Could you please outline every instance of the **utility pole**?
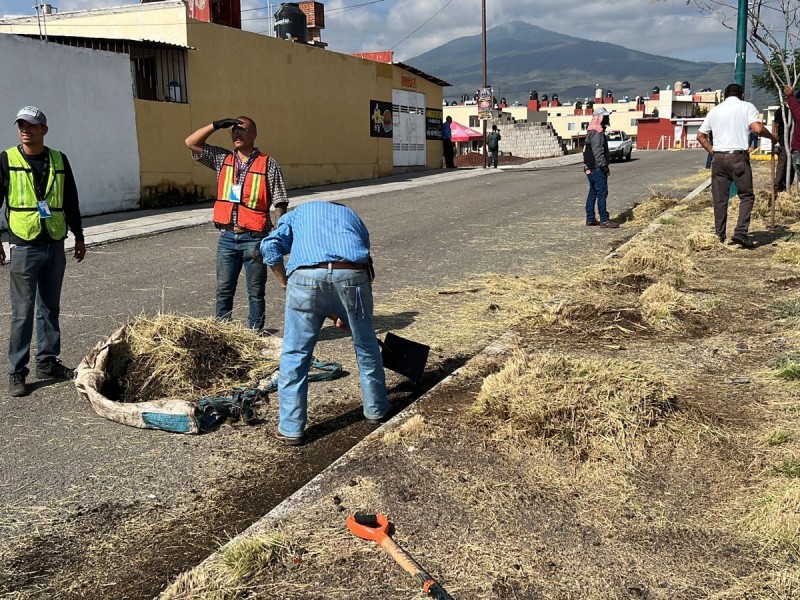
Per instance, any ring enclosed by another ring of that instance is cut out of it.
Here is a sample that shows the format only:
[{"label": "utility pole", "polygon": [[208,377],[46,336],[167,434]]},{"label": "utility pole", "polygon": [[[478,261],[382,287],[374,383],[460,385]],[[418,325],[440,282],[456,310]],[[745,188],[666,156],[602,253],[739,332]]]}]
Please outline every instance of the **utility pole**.
[{"label": "utility pole", "polygon": [[747,24],[748,20],[748,0],[738,0],[737,30],[736,51],[734,81],[744,89],[745,85],[746,55]]},{"label": "utility pole", "polygon": [[[484,89],[488,88],[487,73],[487,46],[486,15],[486,0],[482,0],[482,48],[483,70],[483,87]],[[483,148],[484,168],[487,168],[488,162],[486,139],[487,133],[487,120],[482,118]],[[493,97],[491,100],[493,110]]]}]

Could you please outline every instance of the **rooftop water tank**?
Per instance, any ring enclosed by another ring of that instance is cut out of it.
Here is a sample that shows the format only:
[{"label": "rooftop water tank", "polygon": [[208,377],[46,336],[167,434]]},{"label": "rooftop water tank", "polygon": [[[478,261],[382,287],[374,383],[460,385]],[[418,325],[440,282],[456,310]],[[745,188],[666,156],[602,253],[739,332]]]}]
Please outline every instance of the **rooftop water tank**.
[{"label": "rooftop water tank", "polygon": [[283,3],[278,11],[274,14],[275,20],[275,29],[276,37],[287,40],[291,40],[303,43],[307,43],[307,17],[300,8],[298,3]]}]

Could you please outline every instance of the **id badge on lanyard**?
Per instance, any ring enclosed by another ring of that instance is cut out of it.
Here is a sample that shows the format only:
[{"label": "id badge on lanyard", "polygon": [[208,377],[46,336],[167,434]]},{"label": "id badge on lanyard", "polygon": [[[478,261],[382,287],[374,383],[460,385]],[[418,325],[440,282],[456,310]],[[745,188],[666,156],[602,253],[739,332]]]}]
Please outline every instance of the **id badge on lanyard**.
[{"label": "id badge on lanyard", "polygon": [[232,184],[230,190],[229,201],[235,203],[241,203],[242,191],[243,186],[240,184]]},{"label": "id badge on lanyard", "polygon": [[52,216],[49,206],[45,200],[41,200],[37,202],[37,207],[39,214],[40,218],[44,219],[49,218]]}]

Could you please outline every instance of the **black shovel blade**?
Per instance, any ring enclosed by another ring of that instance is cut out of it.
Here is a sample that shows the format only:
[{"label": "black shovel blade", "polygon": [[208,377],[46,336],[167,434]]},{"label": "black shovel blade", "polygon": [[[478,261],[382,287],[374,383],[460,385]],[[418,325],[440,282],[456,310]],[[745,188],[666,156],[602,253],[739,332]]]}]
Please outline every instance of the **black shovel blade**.
[{"label": "black shovel blade", "polygon": [[381,343],[383,363],[384,367],[405,376],[414,381],[420,380],[423,375],[430,348],[423,344],[409,340],[388,332],[385,337],[385,341]]}]

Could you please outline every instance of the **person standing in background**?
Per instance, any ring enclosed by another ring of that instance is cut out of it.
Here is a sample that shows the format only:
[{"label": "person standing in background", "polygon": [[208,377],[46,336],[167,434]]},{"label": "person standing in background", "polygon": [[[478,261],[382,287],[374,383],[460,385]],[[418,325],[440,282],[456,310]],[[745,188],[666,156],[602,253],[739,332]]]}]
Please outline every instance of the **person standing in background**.
[{"label": "person standing in background", "polygon": [[454,159],[454,149],[452,139],[451,125],[452,123],[452,117],[448,116],[445,122],[442,126],[443,149],[445,161],[445,168],[455,168]]},{"label": "person standing in background", "polygon": [[[619,224],[611,220],[607,211],[608,181],[610,173],[610,157],[605,130],[610,120],[610,113],[603,107],[599,107],[594,113],[588,129],[583,152],[583,167],[589,183],[589,190],[585,204],[586,226],[598,226],[604,228],[618,228]],[[595,210],[599,213],[600,221],[597,220]]]},{"label": "person standing in background", "polygon": [[[740,201],[738,220],[731,241],[748,250],[758,245],[748,237],[752,209],[755,199],[749,153],[751,133],[771,139],[774,144],[779,142],[777,137],[764,126],[754,105],[743,100],[744,94],[742,86],[732,83],[725,88],[723,102],[710,110],[699,129],[696,139],[707,152],[713,152],[711,180],[715,225],[715,230],[720,242],[725,242],[727,233],[727,217],[731,183],[735,183]],[[708,137],[713,134],[713,145]]]},{"label": "person standing in background", "polygon": [[489,160],[493,167],[493,168],[497,168],[499,151],[499,143],[502,138],[498,130],[496,125],[492,125],[492,132],[487,137],[487,146],[489,153]]}]

